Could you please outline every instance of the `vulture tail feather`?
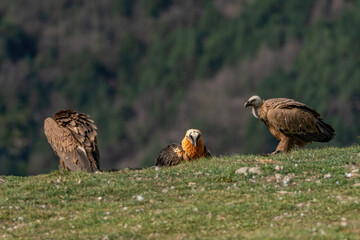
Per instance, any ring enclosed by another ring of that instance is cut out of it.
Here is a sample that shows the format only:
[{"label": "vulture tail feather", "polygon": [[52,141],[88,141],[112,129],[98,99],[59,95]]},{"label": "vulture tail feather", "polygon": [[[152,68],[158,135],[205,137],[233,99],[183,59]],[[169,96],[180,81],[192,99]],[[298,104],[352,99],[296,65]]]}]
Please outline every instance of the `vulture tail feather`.
[{"label": "vulture tail feather", "polygon": [[325,123],[322,119],[318,119],[317,122],[317,126],[321,132],[321,135],[322,137],[320,142],[327,142],[333,139],[335,135],[335,130],[329,124]]}]

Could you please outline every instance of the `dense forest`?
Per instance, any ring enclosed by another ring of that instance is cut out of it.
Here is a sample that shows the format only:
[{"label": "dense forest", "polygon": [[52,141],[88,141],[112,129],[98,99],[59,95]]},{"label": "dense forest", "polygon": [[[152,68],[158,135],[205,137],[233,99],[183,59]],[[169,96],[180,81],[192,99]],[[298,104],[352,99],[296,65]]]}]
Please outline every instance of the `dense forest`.
[{"label": "dense forest", "polygon": [[99,129],[99,143],[102,169],[150,166],[163,146],[180,141],[188,128],[197,128],[202,131],[204,140],[214,156],[235,153],[259,153],[271,151],[277,143],[264,124],[253,118],[249,110],[242,107],[250,95],[258,95],[264,98],[287,97],[303,102],[319,111],[327,122],[334,126],[337,136],[328,145],[344,146],[360,142],[360,2],[347,0],[306,0],[298,1],[276,0],[211,0],[104,0],[100,1],[70,0],[57,1],[39,0],[34,3],[26,0],[0,1],[0,174],[26,175],[47,172],[57,168],[58,160],[47,141],[43,132],[43,120],[61,109],[71,109],[91,115]]}]

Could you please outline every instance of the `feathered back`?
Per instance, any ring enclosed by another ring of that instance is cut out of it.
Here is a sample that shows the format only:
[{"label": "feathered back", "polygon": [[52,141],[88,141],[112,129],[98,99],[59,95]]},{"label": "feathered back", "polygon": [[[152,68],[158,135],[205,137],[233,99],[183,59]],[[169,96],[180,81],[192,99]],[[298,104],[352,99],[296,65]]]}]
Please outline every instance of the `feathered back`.
[{"label": "feathered back", "polygon": [[68,169],[75,171],[79,170],[91,172],[99,170],[99,153],[96,140],[97,132],[97,128],[92,119],[88,116],[82,113],[78,113],[72,110],[61,110],[55,114],[54,118],[46,118],[44,125],[44,131],[49,143]]},{"label": "feathered back", "polygon": [[75,138],[81,143],[85,144],[87,146],[91,146],[91,143],[95,141],[96,140],[97,132],[97,128],[93,121],[89,116],[82,113],[78,113],[72,110],[67,110],[63,111],[60,111],[55,114],[54,118],[55,122],[56,120],[60,126],[67,127],[73,133]]},{"label": "feathered back", "polygon": [[171,144],[161,150],[159,155],[155,161],[155,166],[171,166],[176,165],[183,161],[184,159],[185,153],[181,146],[178,144]]},{"label": "feathered back", "polygon": [[272,125],[283,134],[295,137],[305,142],[317,141],[320,142],[327,142],[334,138],[335,134],[335,130],[328,124],[323,121],[320,114],[313,109],[304,104],[291,99],[283,98],[275,98],[264,101],[259,111],[260,118],[261,118],[267,126]]}]

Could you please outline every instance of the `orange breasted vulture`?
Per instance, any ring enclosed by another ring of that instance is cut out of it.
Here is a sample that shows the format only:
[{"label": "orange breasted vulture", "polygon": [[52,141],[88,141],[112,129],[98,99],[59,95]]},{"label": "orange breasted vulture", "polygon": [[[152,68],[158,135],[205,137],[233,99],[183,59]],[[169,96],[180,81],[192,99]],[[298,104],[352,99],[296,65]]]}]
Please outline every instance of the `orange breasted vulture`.
[{"label": "orange breasted vulture", "polygon": [[207,158],[211,157],[211,155],[207,148],[204,144],[202,138],[200,130],[194,129],[189,129],[186,133],[181,143],[182,144],[171,144],[161,150],[159,155],[156,161],[156,166],[171,166],[176,165],[184,161],[191,161],[200,158]]},{"label": "orange breasted vulture", "polygon": [[313,109],[304,104],[291,99],[283,98],[277,98],[265,100],[264,101],[258,96],[252,96],[244,105],[245,108],[251,106],[254,117],[259,119],[264,122],[269,129],[272,135],[280,141],[276,149],[272,154],[283,152],[285,153],[293,149],[295,145],[302,147],[313,141],[320,142],[328,142],[334,138],[335,132],[331,126],[323,121],[320,114]]},{"label": "orange breasted vulture", "polygon": [[59,156],[59,169],[63,168],[72,171],[81,171],[92,172],[99,171],[99,154],[96,137],[97,137],[97,128],[93,121],[89,116],[82,113],[78,113],[72,110],[61,110],[56,113],[53,118],[47,118],[44,122],[44,132],[48,141],[56,154]]}]

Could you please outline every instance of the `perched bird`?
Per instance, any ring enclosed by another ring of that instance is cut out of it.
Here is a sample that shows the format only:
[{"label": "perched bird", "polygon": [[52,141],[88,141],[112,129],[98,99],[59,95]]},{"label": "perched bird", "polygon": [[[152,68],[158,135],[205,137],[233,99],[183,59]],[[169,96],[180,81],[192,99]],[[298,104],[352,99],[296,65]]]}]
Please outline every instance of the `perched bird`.
[{"label": "perched bird", "polygon": [[204,144],[202,139],[200,130],[194,129],[190,129],[186,132],[185,136],[180,144],[171,144],[161,150],[160,154],[156,160],[156,166],[171,166],[176,165],[183,161],[191,161],[195,159],[202,158],[207,158],[212,156]]},{"label": "perched bird", "polygon": [[61,110],[55,114],[53,118],[47,118],[44,122],[44,132],[48,141],[55,152],[59,157],[59,168],[62,168],[73,171],[79,171],[94,172],[99,170],[99,153],[96,140],[97,134],[97,128],[93,121],[89,116],[82,113],[78,113],[72,110]]},{"label": "perched bird", "polygon": [[265,100],[264,101],[258,96],[252,96],[244,105],[245,108],[251,106],[254,117],[259,119],[264,122],[269,129],[272,135],[280,141],[276,149],[272,154],[275,154],[281,152],[287,152],[293,149],[295,145],[302,147],[313,141],[320,142],[327,142],[333,139],[335,135],[334,129],[328,124],[323,121],[320,114],[313,109],[304,104],[291,99],[283,98],[277,98]]}]

